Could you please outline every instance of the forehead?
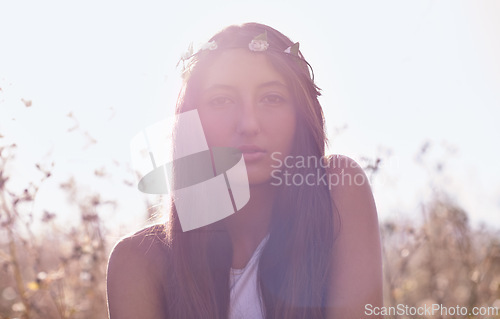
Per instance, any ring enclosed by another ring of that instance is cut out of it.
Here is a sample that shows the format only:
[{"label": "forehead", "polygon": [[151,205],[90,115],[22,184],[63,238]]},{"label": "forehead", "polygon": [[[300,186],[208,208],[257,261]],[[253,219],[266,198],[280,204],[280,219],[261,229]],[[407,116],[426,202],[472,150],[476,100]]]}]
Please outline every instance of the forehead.
[{"label": "forehead", "polygon": [[215,84],[229,85],[238,87],[257,86],[262,83],[274,81],[278,81],[286,84],[285,79],[271,63],[265,53],[253,52],[243,49],[231,49],[222,52],[213,60],[200,76],[201,84],[201,89],[205,89]]}]

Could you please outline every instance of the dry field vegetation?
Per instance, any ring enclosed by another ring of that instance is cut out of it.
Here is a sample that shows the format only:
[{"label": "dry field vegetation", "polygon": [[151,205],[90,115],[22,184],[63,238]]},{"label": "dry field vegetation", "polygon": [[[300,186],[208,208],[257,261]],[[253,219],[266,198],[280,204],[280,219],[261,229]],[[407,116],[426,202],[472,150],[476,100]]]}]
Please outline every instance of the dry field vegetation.
[{"label": "dry field vegetation", "polygon": [[[77,206],[80,214],[80,222],[78,227],[65,227],[57,223],[57,214],[45,211],[38,221],[31,211],[38,191],[45,180],[51,177],[50,170],[37,165],[42,177],[37,183],[30,183],[19,195],[8,190],[9,175],[6,166],[14,156],[15,145],[0,146],[0,318],[106,318],[105,274],[106,265],[111,243],[106,242],[105,237],[106,229],[99,215],[102,206],[113,204],[112,202],[103,202],[97,193],[80,199],[76,196],[78,189],[77,183],[71,179],[59,185],[67,195],[70,202]],[[33,227],[35,223],[42,224],[35,231]]]},{"label": "dry field vegetation", "polygon": [[[106,240],[109,230],[100,214],[104,206],[114,205],[114,201],[104,201],[97,193],[82,197],[77,196],[79,188],[78,183],[71,179],[59,185],[69,201],[78,208],[81,221],[77,227],[65,227],[57,223],[57,212],[46,212],[40,217],[34,216],[32,209],[39,188],[51,175],[51,166],[37,165],[41,178],[31,183],[20,193],[9,191],[9,181],[16,177],[9,175],[9,163],[15,160],[16,145],[3,145],[0,137],[0,319],[15,318],[107,318],[105,283],[107,258],[114,243]],[[500,232],[485,227],[475,228],[470,226],[466,212],[456,205],[445,195],[436,192],[434,199],[422,204],[421,216],[418,220],[398,221],[384,221],[381,225],[383,248],[385,287],[385,302],[387,306],[402,304],[413,306],[436,303],[446,306],[460,305],[467,307],[500,305]],[[374,178],[380,160],[376,160],[374,165],[364,165]],[[32,230],[35,222],[41,225],[37,230]]]}]

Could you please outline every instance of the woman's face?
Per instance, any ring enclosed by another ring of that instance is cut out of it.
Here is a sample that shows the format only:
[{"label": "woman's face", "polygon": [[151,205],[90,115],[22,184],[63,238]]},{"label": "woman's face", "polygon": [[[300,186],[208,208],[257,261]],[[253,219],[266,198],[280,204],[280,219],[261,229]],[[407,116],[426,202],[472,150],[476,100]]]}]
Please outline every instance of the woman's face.
[{"label": "woman's face", "polygon": [[266,183],[271,181],[272,165],[279,165],[278,160],[290,154],[296,126],[296,115],[290,93],[284,77],[272,66],[264,53],[257,53],[244,49],[233,49],[221,52],[200,77],[200,92],[197,107],[209,147],[230,147],[239,148],[242,152],[245,160],[250,185]]}]

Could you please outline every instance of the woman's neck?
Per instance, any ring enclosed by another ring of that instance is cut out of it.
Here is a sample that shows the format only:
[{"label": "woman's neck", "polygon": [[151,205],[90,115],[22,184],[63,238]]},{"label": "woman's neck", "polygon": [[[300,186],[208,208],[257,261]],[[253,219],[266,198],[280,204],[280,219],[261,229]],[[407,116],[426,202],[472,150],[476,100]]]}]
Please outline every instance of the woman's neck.
[{"label": "woman's neck", "polygon": [[275,188],[271,185],[257,185],[250,187],[250,200],[242,209],[225,219],[224,223],[232,242],[233,254],[233,259],[232,268],[244,268],[248,261],[259,244],[268,233],[275,193]]}]

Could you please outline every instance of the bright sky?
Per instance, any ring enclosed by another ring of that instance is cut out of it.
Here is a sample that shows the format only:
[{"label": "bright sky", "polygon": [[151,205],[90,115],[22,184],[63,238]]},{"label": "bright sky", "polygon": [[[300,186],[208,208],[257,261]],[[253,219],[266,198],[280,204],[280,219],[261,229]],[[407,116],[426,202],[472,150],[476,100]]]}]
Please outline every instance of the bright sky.
[{"label": "bright sky", "polygon": [[[34,209],[40,211],[46,208],[59,212],[65,199],[57,189],[59,182],[72,174],[90,190],[99,190],[106,197],[119,199],[119,208],[109,215],[110,222],[136,222],[143,218],[143,195],[123,185],[123,173],[130,157],[129,144],[132,137],[143,128],[172,114],[180,80],[175,64],[192,41],[196,47],[225,25],[250,21],[269,24],[300,43],[302,51],[314,69],[318,85],[324,90],[322,99],[331,140],[330,152],[348,155],[362,163],[362,156],[384,156],[384,167],[372,184],[381,218],[418,215],[419,202],[429,195],[430,176],[413,159],[425,140],[431,142],[429,163],[447,157],[443,178],[439,180],[445,188],[469,213],[474,222],[482,221],[500,226],[500,172],[498,143],[500,110],[500,2],[473,0],[425,1],[369,1],[311,1],[178,1],[174,4],[164,1],[1,1],[0,6],[0,133],[2,143],[17,142],[17,165],[13,167],[18,185],[35,177],[34,162],[55,159],[54,178],[42,187]],[[116,177],[98,183],[92,173],[95,167],[104,167]],[[79,127],[68,133],[77,123],[66,115],[71,112],[78,123]],[[26,108],[21,99],[32,100],[32,107]],[[454,155],[447,155],[446,149],[455,149]]]}]

